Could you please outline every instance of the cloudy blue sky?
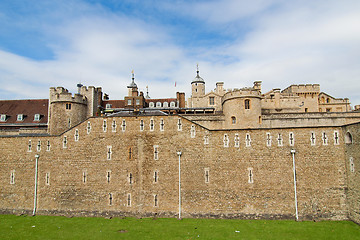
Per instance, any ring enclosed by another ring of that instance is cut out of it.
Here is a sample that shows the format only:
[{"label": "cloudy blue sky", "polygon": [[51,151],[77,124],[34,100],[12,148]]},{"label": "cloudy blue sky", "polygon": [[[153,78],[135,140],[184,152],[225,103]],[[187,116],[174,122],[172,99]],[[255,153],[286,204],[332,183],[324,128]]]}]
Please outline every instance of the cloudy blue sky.
[{"label": "cloudy blue sky", "polygon": [[226,88],[238,88],[252,85],[255,80],[263,80],[263,92],[276,88],[284,88],[291,84],[320,83],[322,91],[336,97],[348,97],[353,105],[360,103],[360,0],[220,0],[216,1],[164,0],[103,0],[1,0],[0,5],[0,99],[48,98],[48,87],[55,86],[63,86],[72,92],[76,92],[76,84],[80,82],[86,85],[101,86],[111,99],[122,99],[126,93],[126,86],[131,82],[131,70],[135,70],[136,82],[141,90],[145,91],[148,84],[151,98],[174,97],[176,91],[184,91],[189,97],[190,83],[196,74],[196,63],[200,65],[200,74],[206,82],[207,91],[213,89],[217,81],[224,81]]}]

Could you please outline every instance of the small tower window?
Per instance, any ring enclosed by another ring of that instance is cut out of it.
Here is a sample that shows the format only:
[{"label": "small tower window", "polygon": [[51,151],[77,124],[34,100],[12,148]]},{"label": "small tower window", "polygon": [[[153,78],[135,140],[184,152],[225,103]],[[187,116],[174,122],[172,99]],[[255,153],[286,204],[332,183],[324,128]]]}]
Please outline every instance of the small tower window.
[{"label": "small tower window", "polygon": [[253,183],[254,182],[253,179],[254,181],[253,176],[253,169],[252,168],[248,168],[248,183]]},{"label": "small tower window", "polygon": [[112,123],[112,132],[116,132],[117,125],[115,120],[113,120]]},{"label": "small tower window", "polygon": [[154,183],[157,183],[158,181],[158,171],[154,171]]},{"label": "small tower window", "polygon": [[68,137],[64,136],[63,141],[63,148],[67,148],[67,138]]},{"label": "small tower window", "polygon": [[234,147],[240,147],[240,139],[238,134],[235,134],[234,142],[234,144],[235,142]]},{"label": "small tower window", "polygon": [[39,139],[37,146],[37,151],[40,152],[41,150],[41,142]]},{"label": "small tower window", "polygon": [[269,148],[271,146],[271,142],[272,138],[270,133],[266,133],[266,144]]},{"label": "small tower window", "polygon": [[209,144],[209,137],[210,136],[206,135],[204,137],[204,144],[207,145]]},{"label": "small tower window", "polygon": [[103,120],[103,132],[106,132],[107,130],[107,121],[105,120]]},{"label": "small tower window", "polygon": [[111,193],[109,193],[109,205],[111,206],[113,201],[113,197]]},{"label": "small tower window", "polygon": [[47,172],[45,178],[45,183],[46,185],[50,185],[50,172]]},{"label": "small tower window", "polygon": [[66,103],[66,108],[67,110],[71,110],[71,103]]},{"label": "small tower window", "polygon": [[324,133],[323,131],[322,136],[322,141],[323,145],[328,145],[328,138],[325,131]]},{"label": "small tower window", "polygon": [[75,141],[79,141],[79,130],[77,129],[75,129],[74,138]]},{"label": "small tower window", "polygon": [[250,147],[251,145],[251,138],[249,133],[247,133],[245,139],[246,147]]},{"label": "small tower window", "polygon": [[205,168],[204,171],[204,173],[205,183],[209,183],[209,168]]},{"label": "small tower window", "polygon": [[71,120],[72,119],[68,118],[68,128],[72,127],[71,126]]},{"label": "small tower window", "polygon": [[351,172],[355,172],[354,160],[353,157],[350,157],[349,162],[350,160],[350,170]]},{"label": "small tower window", "polygon": [[133,159],[133,151],[132,147],[129,147],[128,152],[128,159],[131,160]]},{"label": "small tower window", "polygon": [[107,181],[107,183],[110,183],[111,171],[107,171],[106,177]]},{"label": "small tower window", "polygon": [[191,138],[195,138],[196,132],[195,125],[191,125],[191,129],[190,130],[191,134]]},{"label": "small tower window", "polygon": [[82,179],[83,183],[86,183],[87,179],[87,172],[85,171],[83,171],[83,174]]},{"label": "small tower window", "polygon": [[150,131],[154,131],[154,120],[152,119],[150,119]]},{"label": "small tower window", "polygon": [[164,131],[164,124],[165,126],[164,121],[162,118],[160,121],[160,131]]},{"label": "small tower window", "polygon": [[353,143],[353,139],[351,133],[349,132],[348,131],[345,135],[345,143],[348,144],[352,144]]},{"label": "small tower window", "polygon": [[154,160],[158,160],[158,156],[159,158],[158,153],[159,153],[158,150],[158,145],[154,145],[153,148],[154,146]]},{"label": "small tower window", "polygon": [[157,207],[158,205],[158,196],[156,195],[154,195],[154,206]]},{"label": "small tower window", "polygon": [[277,140],[278,142],[278,146],[283,146],[283,141],[282,136],[279,132]]},{"label": "small tower window", "polygon": [[15,170],[12,170],[10,174],[10,184],[15,184]]},{"label": "small tower window", "polygon": [[90,134],[91,130],[91,124],[89,120],[87,123],[87,134]]},{"label": "small tower window", "polygon": [[130,173],[129,172],[128,179],[130,186],[133,182],[133,177],[132,173]]},{"label": "small tower window", "polygon": [[130,207],[131,207],[131,195],[129,192],[127,195],[127,206]]},{"label": "small tower window", "polygon": [[245,109],[250,109],[250,101],[251,100],[247,99],[244,101]]},{"label": "small tower window", "polygon": [[312,146],[316,145],[316,136],[314,132],[311,132],[311,134],[310,138],[311,144]]},{"label": "small tower window", "polygon": [[122,121],[122,131],[125,132],[126,130],[126,122],[124,118]]},{"label": "small tower window", "polygon": [[289,144],[290,146],[294,146],[294,140],[295,142],[294,135],[291,131],[289,134]]},{"label": "small tower window", "polygon": [[236,124],[236,117],[234,116],[232,116],[231,119],[232,124]]},{"label": "small tower window", "polygon": [[47,143],[47,147],[46,151],[50,151],[51,145],[50,146],[50,141],[48,139]]},{"label": "small tower window", "polygon": [[32,152],[32,144],[30,139],[28,142],[28,152]]},{"label": "small tower window", "polygon": [[143,131],[144,129],[144,121],[142,120],[140,120],[140,131]]},{"label": "small tower window", "polygon": [[112,156],[112,146],[107,146],[107,160],[111,160]]},{"label": "small tower window", "polygon": [[334,145],[339,145],[339,132],[338,131],[334,131]]},{"label": "small tower window", "polygon": [[229,147],[229,139],[227,134],[224,134],[223,140],[224,146],[225,147]]},{"label": "small tower window", "polygon": [[182,131],[182,125],[180,117],[178,120],[177,127],[178,131]]}]

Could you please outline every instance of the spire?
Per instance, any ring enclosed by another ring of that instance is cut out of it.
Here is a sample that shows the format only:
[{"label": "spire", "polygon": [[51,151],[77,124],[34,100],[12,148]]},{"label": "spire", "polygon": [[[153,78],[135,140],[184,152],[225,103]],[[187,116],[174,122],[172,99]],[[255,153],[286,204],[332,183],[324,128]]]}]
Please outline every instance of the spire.
[{"label": "spire", "polygon": [[147,99],[150,99],[148,88],[148,86],[146,86],[146,91],[147,89],[146,94],[145,98]]},{"label": "spire", "polygon": [[197,63],[197,74],[193,81],[192,80],[192,84],[195,83],[205,83],[203,79],[203,78],[200,77],[199,72],[199,66]]},{"label": "spire", "polygon": [[126,87],[131,88],[137,88],[137,84],[136,86],[134,79],[135,80],[134,74],[134,70],[132,70],[132,80],[131,84]]}]

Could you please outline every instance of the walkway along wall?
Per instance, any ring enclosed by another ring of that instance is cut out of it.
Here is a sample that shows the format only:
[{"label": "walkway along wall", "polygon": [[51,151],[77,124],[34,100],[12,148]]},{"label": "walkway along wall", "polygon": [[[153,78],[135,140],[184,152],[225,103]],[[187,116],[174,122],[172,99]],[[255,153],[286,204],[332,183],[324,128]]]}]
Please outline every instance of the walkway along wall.
[{"label": "walkway along wall", "polygon": [[[332,219],[341,220],[349,218],[345,192],[347,186],[345,153],[344,130],[340,127],[209,130],[179,116],[165,116],[113,117],[90,118],[59,136],[29,137],[0,137],[0,199],[1,213],[31,213],[34,207],[35,155],[39,155],[38,163],[37,214],[50,214],[94,216],[98,215],[131,216],[159,216],[178,217],[178,160],[177,151],[181,151],[182,192],[182,217],[269,218],[295,218],[293,167],[291,149],[295,149],[299,219]],[[356,214],[350,211],[352,216]]]}]

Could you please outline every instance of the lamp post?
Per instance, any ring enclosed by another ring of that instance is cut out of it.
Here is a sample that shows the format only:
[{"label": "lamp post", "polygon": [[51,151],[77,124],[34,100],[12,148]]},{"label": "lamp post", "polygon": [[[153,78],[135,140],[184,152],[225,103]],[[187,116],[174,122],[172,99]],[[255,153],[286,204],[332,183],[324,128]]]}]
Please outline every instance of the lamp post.
[{"label": "lamp post", "polygon": [[181,219],[181,157],[182,153],[181,151],[177,151],[178,158],[179,172],[179,190],[178,188],[179,192],[179,217],[177,218]]},{"label": "lamp post", "polygon": [[295,149],[293,149],[289,152],[291,152],[293,161],[293,172],[294,182],[294,186],[295,202],[296,217],[296,221],[298,221],[298,212],[297,195],[296,178],[296,174],[295,157],[295,153],[296,153]]},{"label": "lamp post", "polygon": [[35,216],[37,204],[37,188],[38,182],[37,184],[38,180],[38,160],[40,156],[41,155],[36,154],[35,157],[35,182],[34,186],[35,184],[34,193],[34,203],[33,214],[31,215]]}]

